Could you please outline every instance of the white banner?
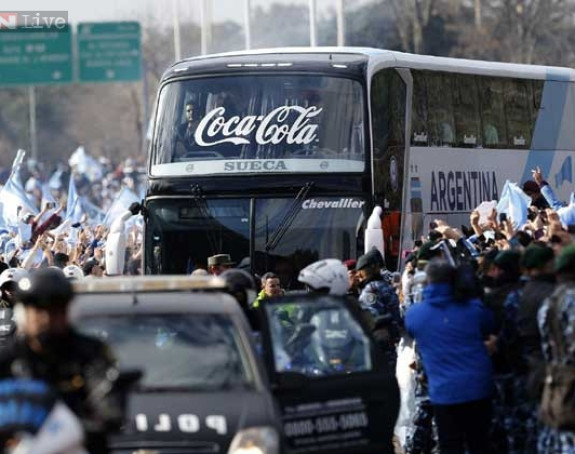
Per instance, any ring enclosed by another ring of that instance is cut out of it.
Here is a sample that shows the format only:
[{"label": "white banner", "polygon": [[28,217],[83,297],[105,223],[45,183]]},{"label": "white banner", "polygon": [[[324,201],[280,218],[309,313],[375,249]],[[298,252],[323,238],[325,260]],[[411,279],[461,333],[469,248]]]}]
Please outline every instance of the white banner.
[{"label": "white banner", "polygon": [[152,176],[180,176],[226,174],[273,173],[327,173],[350,172],[363,172],[365,162],[342,159],[258,159],[242,160],[234,159],[232,160],[219,160],[193,161],[161,164],[152,166],[151,171]]}]

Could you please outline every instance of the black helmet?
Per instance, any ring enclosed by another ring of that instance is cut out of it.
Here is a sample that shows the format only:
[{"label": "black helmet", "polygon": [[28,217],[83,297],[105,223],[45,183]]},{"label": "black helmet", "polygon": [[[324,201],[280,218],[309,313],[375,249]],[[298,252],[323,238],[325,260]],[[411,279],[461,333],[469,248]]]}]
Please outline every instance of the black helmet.
[{"label": "black helmet", "polygon": [[235,268],[226,270],[219,276],[224,279],[231,291],[237,291],[250,289],[256,291],[256,286],[254,278],[247,271],[240,269]]},{"label": "black helmet", "polygon": [[[244,303],[248,305],[255,299],[257,290],[254,278],[246,271],[239,269],[228,269],[222,273],[219,277],[225,280],[229,291],[239,302],[243,307]],[[244,301],[239,300],[243,297]]]},{"label": "black helmet", "polygon": [[72,285],[61,270],[53,267],[48,268],[43,268],[31,273],[29,277],[26,277],[18,281],[18,286],[15,300],[23,304],[42,308],[57,307],[65,307],[72,299],[74,294]]}]

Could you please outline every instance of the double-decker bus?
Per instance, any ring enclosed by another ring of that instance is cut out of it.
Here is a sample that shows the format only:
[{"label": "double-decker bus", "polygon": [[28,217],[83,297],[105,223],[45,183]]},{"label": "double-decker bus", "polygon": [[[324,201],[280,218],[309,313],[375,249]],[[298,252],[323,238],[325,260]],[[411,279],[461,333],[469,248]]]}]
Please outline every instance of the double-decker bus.
[{"label": "double-decker bus", "polygon": [[206,257],[219,253],[229,253],[235,262],[250,263],[254,272],[276,271],[287,288],[295,288],[298,270],[321,257],[354,258],[363,253],[366,224],[375,206],[381,206],[386,265],[392,270],[399,264],[402,251],[411,249],[414,241],[426,233],[429,222],[438,216],[457,226],[468,221],[469,212],[483,201],[497,199],[507,179],[520,184],[531,178],[531,169],[540,166],[558,196],[566,198],[573,188],[572,172],[575,146],[575,72],[569,69],[424,56],[373,49],[343,48],[276,49],[230,53],[186,59],[171,66],[163,76],[159,90],[148,167],[149,178],[145,206],[145,273],[186,273],[206,263]]}]

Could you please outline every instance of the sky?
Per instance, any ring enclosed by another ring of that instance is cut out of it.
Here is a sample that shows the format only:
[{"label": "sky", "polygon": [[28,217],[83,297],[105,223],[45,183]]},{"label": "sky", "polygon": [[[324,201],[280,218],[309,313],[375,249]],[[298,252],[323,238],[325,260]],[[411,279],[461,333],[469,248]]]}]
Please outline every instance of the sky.
[{"label": "sky", "polygon": [[[136,20],[145,22],[151,18],[161,23],[169,25],[173,19],[172,13],[173,3],[176,1],[182,23],[190,20],[200,22],[200,0],[94,0],[90,1],[82,0],[3,0],[1,9],[5,11],[68,11],[68,20],[74,24],[79,22],[100,21]],[[212,0],[213,22],[219,22],[227,20],[235,20],[243,23],[243,0]],[[266,7],[273,3],[308,5],[310,0],[251,0],[252,9],[259,6]],[[331,10],[335,9],[336,0],[316,0],[317,12],[318,16],[326,14]],[[346,7],[355,6],[369,2],[371,0],[343,0]]]}]

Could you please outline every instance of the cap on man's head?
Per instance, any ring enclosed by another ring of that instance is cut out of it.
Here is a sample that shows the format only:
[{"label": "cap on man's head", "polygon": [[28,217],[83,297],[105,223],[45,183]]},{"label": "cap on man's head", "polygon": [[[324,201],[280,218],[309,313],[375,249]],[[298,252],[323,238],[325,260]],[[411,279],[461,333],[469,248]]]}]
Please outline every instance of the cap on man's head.
[{"label": "cap on man's head", "polygon": [[554,253],[553,249],[547,246],[538,244],[532,244],[524,250],[522,258],[520,263],[522,267],[529,270],[536,269],[541,269],[548,263],[554,259]]},{"label": "cap on man's head", "polygon": [[363,255],[358,258],[355,269],[358,271],[365,268],[370,267],[378,266],[379,267],[384,267],[384,261],[382,256],[380,252],[374,246],[370,251]]},{"label": "cap on man's head", "polygon": [[236,263],[231,260],[231,256],[228,254],[218,254],[207,258],[209,259],[208,260],[208,266],[229,266],[236,265],[234,264]]},{"label": "cap on man's head", "polygon": [[431,240],[424,242],[417,252],[417,261],[429,261],[434,258],[441,256],[441,250],[435,247],[439,242]]},{"label": "cap on man's head", "polygon": [[343,262],[343,263],[347,268],[348,271],[356,270],[357,260],[353,259],[349,259]]},{"label": "cap on man's head", "polygon": [[575,274],[575,244],[571,244],[563,248],[563,249],[559,254],[556,260],[554,268],[555,272],[560,273]]},{"label": "cap on man's head", "polygon": [[515,274],[519,274],[520,268],[521,253],[517,251],[511,250],[505,250],[499,252],[496,256],[493,263],[499,268],[504,271],[510,273]]},{"label": "cap on man's head", "polygon": [[21,279],[27,276],[28,274],[27,270],[20,268],[6,268],[0,275],[0,288],[3,288],[7,284],[11,282],[17,283]]}]

